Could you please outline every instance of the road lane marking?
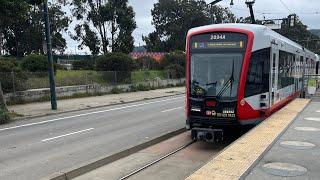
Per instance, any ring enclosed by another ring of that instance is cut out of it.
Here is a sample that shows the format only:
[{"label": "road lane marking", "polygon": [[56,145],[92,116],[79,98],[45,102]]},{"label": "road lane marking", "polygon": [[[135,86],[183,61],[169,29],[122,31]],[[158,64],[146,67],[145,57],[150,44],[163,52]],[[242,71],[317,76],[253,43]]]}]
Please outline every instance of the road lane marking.
[{"label": "road lane marking", "polygon": [[308,117],[310,118],[303,118],[306,120],[311,121],[315,121],[320,122],[320,118]]},{"label": "road lane marking", "polygon": [[91,128],[83,130],[82,130],[75,132],[70,133],[58,136],[46,139],[40,140],[43,142],[44,142],[60,138],[72,135],[77,134],[84,132],[90,131],[94,129],[95,128]]},{"label": "road lane marking", "polygon": [[170,109],[166,110],[160,112],[163,112],[161,113],[168,112],[176,110],[184,108],[182,107],[179,107]]},{"label": "road lane marking", "polygon": [[79,117],[86,116],[94,114],[102,113],[107,112],[118,110],[122,110],[123,109],[137,107],[152,104],[169,101],[185,98],[183,97],[177,97],[175,98],[165,99],[163,100],[155,101],[144,103],[131,105],[115,108],[104,110],[92,112],[76,115],[65,117],[49,120],[33,123],[17,126],[9,127],[1,129],[0,128],[0,132],[2,131],[14,129],[25,127],[42,124],[68,119]]}]

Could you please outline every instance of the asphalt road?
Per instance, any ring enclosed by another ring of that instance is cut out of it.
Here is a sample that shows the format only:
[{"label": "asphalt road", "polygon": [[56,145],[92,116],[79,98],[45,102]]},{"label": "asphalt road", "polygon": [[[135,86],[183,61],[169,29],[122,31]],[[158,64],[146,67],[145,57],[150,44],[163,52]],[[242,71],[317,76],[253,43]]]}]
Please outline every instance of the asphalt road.
[{"label": "asphalt road", "polygon": [[175,97],[150,100],[140,102],[111,106],[100,108],[38,118],[12,123],[5,126],[0,126],[0,179],[6,180],[33,179],[39,179],[64,169],[71,168],[79,164],[84,164],[93,159],[113,154],[167,133],[185,127],[184,104],[184,96],[175,96]]}]

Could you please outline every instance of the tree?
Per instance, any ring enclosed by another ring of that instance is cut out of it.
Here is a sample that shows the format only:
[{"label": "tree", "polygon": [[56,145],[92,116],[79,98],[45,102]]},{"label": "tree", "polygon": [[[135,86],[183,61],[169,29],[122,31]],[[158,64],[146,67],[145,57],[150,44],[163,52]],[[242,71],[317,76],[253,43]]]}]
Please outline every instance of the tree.
[{"label": "tree", "polygon": [[119,31],[118,36],[113,45],[113,48],[112,52],[116,52],[131,53],[134,48],[134,39],[132,35],[132,33],[136,28],[137,27],[134,19],[135,15],[135,14],[132,7],[128,7],[126,11],[122,11],[123,14],[119,16],[118,20],[119,26]]},{"label": "tree", "polygon": [[98,55],[100,51],[100,47],[99,45],[101,41],[99,39],[95,32],[91,30],[88,24],[86,23],[82,24],[84,25],[77,25],[75,28],[76,35],[71,37],[73,38],[73,39],[81,42],[81,44],[77,47],[81,49],[83,49],[85,45],[86,46],[89,48],[93,56],[94,56]]},{"label": "tree", "polygon": [[287,21],[283,21],[281,28],[281,29],[277,31],[284,36],[292,40],[312,51],[316,53],[320,53],[319,46],[320,37],[317,36],[313,34],[309,31],[307,30],[307,26],[302,23],[299,19],[297,15],[296,17],[297,17],[295,25],[292,27],[290,27],[288,22]]},{"label": "tree", "polygon": [[[43,39],[45,31],[44,27],[42,5],[41,6],[42,0],[2,0],[0,3],[0,38],[0,45],[11,55],[19,57],[35,52],[43,53],[43,46],[42,46],[44,39]],[[66,42],[62,35],[62,31],[66,31],[69,24],[69,19],[65,16],[65,12],[61,11],[61,7],[58,3],[50,4],[49,12],[50,14],[51,27],[53,43],[53,49],[57,52],[61,53],[65,50],[66,46]]]},{"label": "tree", "polygon": [[[98,0],[94,1],[90,0],[73,0],[73,7],[74,5],[73,13],[78,20],[84,21],[76,26],[76,35],[72,37],[77,40],[80,41],[82,46],[88,46],[93,54],[96,53],[97,47],[102,47],[102,51],[104,54],[108,53],[108,47],[110,47],[112,52],[123,52],[127,53],[132,51],[133,47],[133,40],[132,33],[136,27],[136,24],[134,20],[135,15],[131,6],[128,5],[128,0],[114,0],[102,1]],[[108,31],[110,30],[111,37],[108,36]],[[96,33],[100,36],[93,36],[93,33]],[[94,40],[90,44],[88,43],[90,40]],[[80,38],[74,38],[78,36]]]},{"label": "tree", "polygon": [[146,42],[148,51],[163,51],[167,52],[175,50],[185,50],[185,45],[186,35],[189,29],[199,26],[206,25],[212,23],[231,22],[235,22],[235,17],[227,8],[223,8],[219,6],[213,6],[209,5],[203,0],[159,0],[154,6],[151,12],[153,17],[152,23],[155,27],[156,30],[142,39]]}]

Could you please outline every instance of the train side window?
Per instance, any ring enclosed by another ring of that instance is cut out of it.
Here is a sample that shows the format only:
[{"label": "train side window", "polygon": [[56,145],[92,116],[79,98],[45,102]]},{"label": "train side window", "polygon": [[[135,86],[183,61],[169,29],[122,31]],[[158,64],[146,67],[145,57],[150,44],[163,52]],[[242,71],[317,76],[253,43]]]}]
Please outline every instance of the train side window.
[{"label": "train side window", "polygon": [[264,93],[269,91],[269,83],[270,63],[270,48],[266,48],[252,53],[248,71],[245,90],[245,97],[248,97]]},{"label": "train side window", "polygon": [[279,69],[278,84],[278,88],[280,89],[294,84],[294,79],[291,72],[291,65],[294,58],[294,54],[283,51],[280,51],[279,54]]}]

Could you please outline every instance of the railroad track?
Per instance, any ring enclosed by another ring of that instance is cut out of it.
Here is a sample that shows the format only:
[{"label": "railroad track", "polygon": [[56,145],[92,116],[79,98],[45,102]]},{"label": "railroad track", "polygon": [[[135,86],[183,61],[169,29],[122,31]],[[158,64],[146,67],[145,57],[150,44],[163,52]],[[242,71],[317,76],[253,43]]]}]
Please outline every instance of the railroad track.
[{"label": "railroad track", "polygon": [[154,161],[153,161],[138,169],[137,169],[134,171],[118,179],[119,180],[125,180],[136,174],[137,174],[142,171],[167,158],[186,148],[196,142],[196,140],[193,140],[191,141],[177,149],[168,153],[165,155],[159,158]]}]

